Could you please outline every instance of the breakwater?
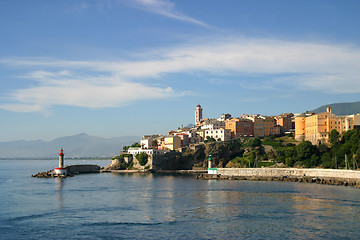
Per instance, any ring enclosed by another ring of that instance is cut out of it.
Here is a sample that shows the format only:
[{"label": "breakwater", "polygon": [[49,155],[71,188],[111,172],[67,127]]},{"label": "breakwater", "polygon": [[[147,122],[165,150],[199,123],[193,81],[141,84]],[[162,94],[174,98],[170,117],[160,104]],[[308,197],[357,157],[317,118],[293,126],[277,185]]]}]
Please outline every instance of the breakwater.
[{"label": "breakwater", "polygon": [[360,188],[360,171],[346,170],[324,169],[310,169],[288,168],[217,168],[217,174],[208,174],[204,173],[197,176],[197,179],[208,179],[231,180],[277,181],[301,182],[336,185],[352,186]]},{"label": "breakwater", "polygon": [[100,167],[97,165],[90,164],[87,164],[83,165],[71,165],[64,167],[67,169],[67,173],[66,175],[56,174],[54,170],[50,170],[45,172],[39,172],[33,175],[32,176],[32,177],[43,178],[58,178],[71,177],[77,174],[90,173],[99,173],[100,171]]}]

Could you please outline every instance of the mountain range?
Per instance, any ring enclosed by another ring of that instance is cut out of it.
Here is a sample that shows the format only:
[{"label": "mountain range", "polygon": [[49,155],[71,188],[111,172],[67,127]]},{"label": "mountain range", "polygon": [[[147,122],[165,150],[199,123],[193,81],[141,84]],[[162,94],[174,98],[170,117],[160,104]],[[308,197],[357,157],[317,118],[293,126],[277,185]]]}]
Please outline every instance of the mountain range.
[{"label": "mountain range", "polygon": [[136,136],[131,136],[111,138],[105,138],[93,136],[90,136],[84,133],[76,135],[58,138],[52,141],[34,140],[29,141],[23,140],[7,142],[0,142],[0,158],[57,158],[60,148],[63,148],[66,157],[71,158],[100,157],[110,157],[119,155],[123,147],[139,141],[140,137]]},{"label": "mountain range", "polygon": [[360,101],[356,102],[338,103],[324,105],[314,110],[308,112],[320,113],[321,112],[325,112],[327,107],[331,107],[332,109],[332,113],[336,114],[337,115],[350,115],[360,113]]}]

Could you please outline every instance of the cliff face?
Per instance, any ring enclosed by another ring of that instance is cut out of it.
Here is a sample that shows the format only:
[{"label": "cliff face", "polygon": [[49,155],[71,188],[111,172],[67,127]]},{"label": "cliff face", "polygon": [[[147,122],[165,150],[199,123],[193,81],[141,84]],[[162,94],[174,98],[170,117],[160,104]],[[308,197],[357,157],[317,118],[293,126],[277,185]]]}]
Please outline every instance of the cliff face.
[{"label": "cliff face", "polygon": [[[208,162],[207,157],[211,154],[214,161],[214,166],[221,167],[225,167],[230,160],[235,157],[243,154],[244,150],[240,145],[240,140],[229,142],[213,142],[198,146],[194,149],[187,148],[183,153],[177,153],[167,154],[163,156],[160,156],[162,162],[156,163],[156,168],[163,170],[189,170],[195,167],[208,167]],[[157,161],[157,157],[154,161],[154,165]]]},{"label": "cliff face", "polygon": [[[166,154],[153,155],[151,159],[147,165],[149,165],[149,169],[155,170],[190,170],[194,167],[208,167],[208,162],[207,157],[211,154],[214,161],[213,163],[214,167],[225,167],[230,160],[231,159],[244,153],[244,149],[241,147],[240,140],[235,140],[230,142],[212,142],[197,146],[193,149],[187,148],[183,153],[177,152],[170,152]],[[115,159],[111,164],[105,168],[107,170],[130,169],[139,169],[136,164],[126,165],[123,160],[119,160]]]}]

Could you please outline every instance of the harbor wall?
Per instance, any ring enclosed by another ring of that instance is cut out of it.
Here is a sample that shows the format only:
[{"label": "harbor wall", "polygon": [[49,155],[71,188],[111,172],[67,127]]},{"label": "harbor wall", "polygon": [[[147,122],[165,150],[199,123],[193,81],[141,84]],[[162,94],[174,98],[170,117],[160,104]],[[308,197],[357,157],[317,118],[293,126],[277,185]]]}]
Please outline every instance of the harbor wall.
[{"label": "harbor wall", "polygon": [[96,173],[100,172],[100,167],[97,165],[93,165],[89,164],[87,165],[74,165],[66,166],[69,175],[70,174],[87,173]]},{"label": "harbor wall", "polygon": [[349,170],[327,169],[311,169],[289,168],[217,168],[217,173],[220,175],[227,176],[256,177],[301,177],[305,176],[310,177],[333,178],[360,179],[360,171]]},{"label": "harbor wall", "polygon": [[218,168],[216,174],[212,174],[204,173],[197,176],[196,179],[219,180],[242,180],[265,181],[275,181],[298,182],[313,183],[334,185],[353,186],[360,189],[360,171],[348,170],[322,169],[309,169],[287,168]]}]

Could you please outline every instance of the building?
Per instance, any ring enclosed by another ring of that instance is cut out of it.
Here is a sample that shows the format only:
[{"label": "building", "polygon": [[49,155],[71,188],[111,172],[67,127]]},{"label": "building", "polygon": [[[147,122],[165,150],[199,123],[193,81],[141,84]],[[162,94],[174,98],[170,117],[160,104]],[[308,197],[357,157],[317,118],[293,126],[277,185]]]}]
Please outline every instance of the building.
[{"label": "building", "polygon": [[219,121],[216,119],[208,119],[210,120],[203,121],[201,127],[201,129],[207,130],[205,129],[211,130],[216,129],[225,128],[225,122],[221,121]]},{"label": "building", "polygon": [[288,132],[292,131],[293,129],[293,122],[292,124],[293,116],[295,116],[291,113],[287,114],[282,114],[278,116],[275,117],[276,123],[276,125],[280,126],[280,131],[282,134]]},{"label": "building", "polygon": [[312,116],[300,115],[295,118],[295,139],[300,141],[303,140],[310,141],[312,144],[327,143],[329,142],[329,135],[332,130],[336,130],[341,134],[347,131],[358,128],[360,127],[360,115],[337,116],[331,112],[331,107],[328,107],[326,112],[315,114],[310,115]]},{"label": "building", "polygon": [[189,135],[185,133],[177,133],[174,135],[180,137],[181,143],[181,147],[185,147],[189,146]]},{"label": "building", "polygon": [[218,117],[218,121],[226,122],[224,121],[229,120],[231,119],[231,114],[227,114],[229,113],[225,114],[221,114],[219,119]]},{"label": "building", "polygon": [[232,119],[225,122],[225,129],[229,129],[231,133],[231,138],[234,139],[246,136],[253,136],[254,132],[253,126],[253,122],[251,120],[242,118],[232,118]]},{"label": "building", "polygon": [[218,141],[226,141],[231,140],[231,131],[228,129],[220,128],[222,129],[205,130],[204,134],[205,132],[204,138],[205,140],[209,138],[213,138]]},{"label": "building", "polygon": [[202,108],[200,104],[199,103],[195,109],[195,125],[200,125],[200,124],[202,120],[203,115],[202,114],[203,109]]},{"label": "building", "polygon": [[251,120],[253,123],[253,136],[256,137],[263,137],[272,135],[276,135],[280,134],[280,126],[277,125],[276,122],[275,118],[266,116],[256,115],[243,115],[242,117],[246,119]]},{"label": "building", "polygon": [[164,141],[165,145],[165,149],[174,150],[181,148],[181,138],[179,136],[173,135],[175,136],[169,136],[165,137]]},{"label": "building", "polygon": [[[163,136],[159,134],[157,135],[144,135],[142,139],[140,141],[141,148],[146,149],[156,148],[159,146],[157,146],[159,142],[164,136]],[[156,143],[156,146],[153,146],[154,143]]]}]

